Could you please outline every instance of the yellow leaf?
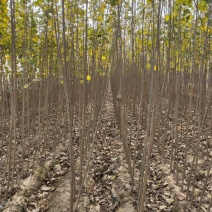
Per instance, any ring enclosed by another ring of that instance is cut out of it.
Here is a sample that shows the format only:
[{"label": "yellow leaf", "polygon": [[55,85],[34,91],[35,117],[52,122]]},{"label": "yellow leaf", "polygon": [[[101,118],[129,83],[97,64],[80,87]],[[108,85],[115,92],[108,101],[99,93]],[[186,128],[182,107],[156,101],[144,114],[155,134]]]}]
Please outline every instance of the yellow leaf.
[{"label": "yellow leaf", "polygon": [[6,54],[5,57],[6,59],[10,59],[10,55],[8,54]]},{"label": "yellow leaf", "polygon": [[176,3],[180,4],[184,3],[184,0],[176,0]]},{"label": "yellow leaf", "polygon": [[151,66],[148,62],[146,66],[147,70],[149,70]]},{"label": "yellow leaf", "polygon": [[206,1],[200,1],[198,5],[198,8],[200,12],[204,12],[207,11],[207,5]]},{"label": "yellow leaf", "polygon": [[102,22],[103,20],[103,18],[100,14],[97,18],[97,22],[98,21]]},{"label": "yellow leaf", "polygon": [[148,5],[149,4],[151,4],[155,1],[153,0],[147,0]]},{"label": "yellow leaf", "polygon": [[87,75],[87,81],[90,81],[91,80],[91,76],[89,75]]},{"label": "yellow leaf", "polygon": [[170,16],[171,15],[167,14],[165,16],[165,20],[167,23],[170,19]]},{"label": "yellow leaf", "polygon": [[5,23],[9,22],[8,21],[8,18],[6,17],[4,17],[2,21]]},{"label": "yellow leaf", "polygon": [[147,44],[150,45],[152,44],[151,40],[148,40]]},{"label": "yellow leaf", "polygon": [[38,39],[39,38],[36,37],[32,38],[32,41],[36,43],[37,41],[38,43]]},{"label": "yellow leaf", "polygon": [[106,59],[106,57],[104,56],[102,56],[102,60],[105,61]]},{"label": "yellow leaf", "polygon": [[205,27],[201,27],[201,29],[202,31],[210,33],[211,30],[210,30],[209,26],[203,26]]},{"label": "yellow leaf", "polygon": [[80,84],[83,84],[84,82],[84,80],[80,80]]},{"label": "yellow leaf", "polygon": [[25,84],[24,87],[25,89],[28,88],[29,84]]},{"label": "yellow leaf", "polygon": [[148,33],[147,29],[146,31],[145,29],[143,32],[144,35],[147,35]]},{"label": "yellow leaf", "polygon": [[177,16],[177,13],[176,12],[172,12],[171,15],[172,18]]},{"label": "yellow leaf", "polygon": [[100,9],[99,9],[102,14],[103,14],[106,8],[106,3],[102,2],[101,5]]}]

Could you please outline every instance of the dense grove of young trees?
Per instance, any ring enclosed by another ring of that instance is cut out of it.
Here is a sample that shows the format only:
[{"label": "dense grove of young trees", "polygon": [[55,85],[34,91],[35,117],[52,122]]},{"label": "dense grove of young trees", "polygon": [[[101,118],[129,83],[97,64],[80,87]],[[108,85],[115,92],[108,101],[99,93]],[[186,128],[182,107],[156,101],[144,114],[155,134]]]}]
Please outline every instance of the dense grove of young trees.
[{"label": "dense grove of young trees", "polygon": [[[60,139],[61,135],[65,135],[69,142],[70,164],[70,211],[76,211],[79,202],[96,139],[106,92],[111,88],[117,124],[119,128],[132,185],[137,191],[137,211],[145,211],[145,193],[151,160],[152,148],[156,147],[162,159],[168,163],[175,176],[176,182],[186,194],[186,199],[192,208],[194,201],[197,202],[197,211],[201,211],[202,203],[206,202],[208,212],[212,205],[211,181],[212,145],[212,2],[208,0],[57,0],[1,0],[0,5],[0,189],[0,199],[8,199],[19,179],[27,175],[29,169],[36,166],[40,160],[45,160],[50,152],[54,151]],[[197,176],[201,171],[200,159],[207,168],[204,173],[203,184],[198,188]],[[138,180],[134,175],[135,169],[139,169],[141,174]],[[131,124],[137,124],[136,132],[131,130]],[[76,157],[80,157],[80,164],[76,164]],[[170,132],[168,139],[164,136],[166,132]],[[140,139],[142,132],[145,136],[144,140]],[[76,134],[80,135],[79,140],[75,140]],[[192,154],[192,160],[187,156]],[[200,191],[198,196],[196,190]]]}]

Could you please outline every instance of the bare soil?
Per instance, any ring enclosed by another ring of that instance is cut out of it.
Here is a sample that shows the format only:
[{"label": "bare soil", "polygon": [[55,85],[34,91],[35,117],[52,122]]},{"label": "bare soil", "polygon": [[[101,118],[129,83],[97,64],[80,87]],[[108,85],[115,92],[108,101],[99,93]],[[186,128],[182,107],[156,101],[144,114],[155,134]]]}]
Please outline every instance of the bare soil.
[{"label": "bare soil", "polygon": [[[122,212],[136,212],[137,208],[137,192],[139,181],[139,162],[136,166],[135,173],[135,185],[133,189],[130,183],[130,178],[127,167],[121,138],[115,119],[114,111],[111,94],[109,92],[104,106],[102,119],[100,125],[95,146],[83,190],[78,209],[79,212],[111,212],[115,211]],[[6,202],[0,202],[1,207],[0,211],[9,212],[15,211],[48,212],[61,212],[70,211],[69,206],[69,164],[68,141],[63,139],[51,153],[46,163],[42,166],[38,166],[37,170],[25,179],[20,181],[16,193]],[[175,171],[170,169],[170,162],[171,132],[165,132],[163,136],[166,148],[164,151],[167,152],[163,160],[158,151],[157,144],[154,144],[151,159],[149,177],[147,184],[146,206],[146,211],[162,211],[166,212],[170,211],[196,211],[196,204],[200,197],[202,186],[204,182],[208,165],[208,161],[204,160],[199,160],[199,165],[203,169],[198,171],[199,176],[198,183],[199,187],[196,187],[196,199],[191,210],[190,209],[190,202],[186,200],[186,195],[185,191],[181,191],[180,186],[176,184]],[[141,158],[138,153],[142,154],[142,140],[144,137],[142,130],[139,140],[140,145],[136,150],[134,143],[135,137],[134,135],[129,138],[132,152],[138,154],[136,159],[140,162]],[[202,211],[207,211],[211,192],[212,181],[211,177],[208,183]],[[188,166],[191,166],[193,155],[192,151],[188,153]],[[133,132],[136,132],[136,124],[129,127]],[[79,163],[79,157],[76,155],[76,167]],[[192,136],[195,140],[197,132],[194,131]],[[205,143],[201,142],[201,147],[204,148]]]}]

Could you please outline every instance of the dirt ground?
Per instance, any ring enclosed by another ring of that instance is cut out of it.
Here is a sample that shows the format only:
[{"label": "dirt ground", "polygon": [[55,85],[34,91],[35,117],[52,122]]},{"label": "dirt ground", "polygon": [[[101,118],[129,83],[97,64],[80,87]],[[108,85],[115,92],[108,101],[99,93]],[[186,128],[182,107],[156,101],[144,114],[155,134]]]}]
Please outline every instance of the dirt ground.
[{"label": "dirt ground", "polygon": [[[139,180],[139,163],[135,168],[135,185],[133,189],[130,183],[130,178],[126,164],[124,152],[120,135],[115,119],[111,93],[108,93],[104,107],[101,121],[97,135],[97,139],[89,168],[78,207],[78,212],[105,212],[109,211],[128,212],[136,212]],[[52,152],[49,157],[46,165],[48,168],[43,170],[43,172],[38,169],[38,173],[36,179],[41,176],[42,179],[40,184],[36,186],[32,186],[34,178],[32,179],[29,177],[19,183],[19,186],[15,195],[10,198],[7,202],[2,205],[2,210],[12,212],[13,205],[16,205],[16,209],[21,211],[42,212],[46,211],[51,212],[61,212],[70,211],[69,206],[69,162],[68,141],[64,139],[56,148],[56,152]],[[190,210],[189,204],[186,200],[186,195],[176,183],[174,172],[170,171],[170,167],[168,163],[169,159],[169,154],[167,153],[166,158],[162,159],[157,149],[157,145],[154,144],[151,159],[149,177],[147,182],[146,211],[196,211],[195,204],[193,205],[193,209]],[[209,202],[211,187],[211,179],[209,183],[205,198],[205,206],[201,210],[206,212]],[[132,152],[142,152],[142,150],[135,150],[134,141],[136,136],[132,135],[129,139],[131,143]],[[164,150],[169,152],[171,136],[168,131],[166,135],[167,149]],[[144,132],[141,132],[139,140],[141,144],[138,148],[142,149],[142,139],[144,138]],[[197,188],[196,196],[200,197],[200,188]],[[136,125],[130,127],[132,131],[136,132]],[[79,158],[76,156],[76,167],[79,163]],[[200,181],[200,183],[204,182],[204,176]],[[138,154],[137,161],[141,160]]]}]

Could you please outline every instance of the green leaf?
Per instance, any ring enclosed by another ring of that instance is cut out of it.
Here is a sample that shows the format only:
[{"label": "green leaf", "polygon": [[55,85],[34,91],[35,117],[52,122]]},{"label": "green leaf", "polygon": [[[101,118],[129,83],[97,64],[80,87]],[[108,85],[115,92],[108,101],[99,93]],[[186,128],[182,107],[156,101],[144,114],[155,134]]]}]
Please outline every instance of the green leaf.
[{"label": "green leaf", "polygon": [[178,4],[182,4],[186,1],[184,0],[176,0],[176,3]]},{"label": "green leaf", "polygon": [[198,7],[199,11],[202,12],[206,12],[207,10],[207,5],[206,1],[203,1],[203,0],[199,2]]},{"label": "green leaf", "polygon": [[120,5],[121,4],[121,0],[110,0],[110,5],[113,6]]}]

